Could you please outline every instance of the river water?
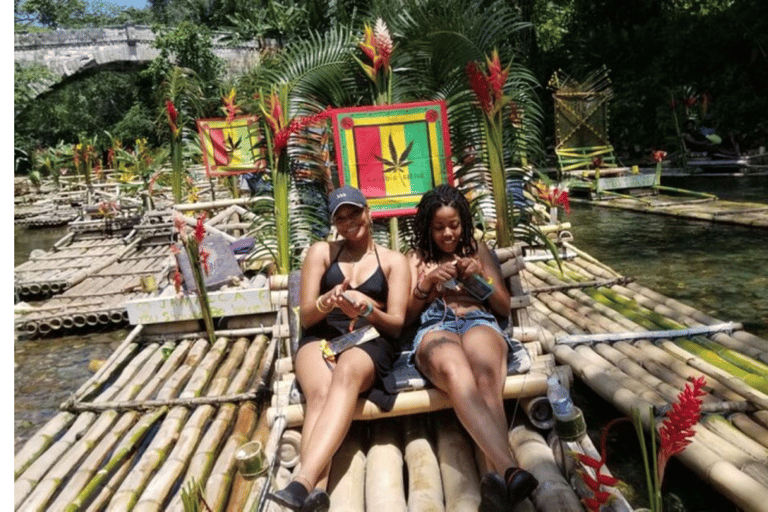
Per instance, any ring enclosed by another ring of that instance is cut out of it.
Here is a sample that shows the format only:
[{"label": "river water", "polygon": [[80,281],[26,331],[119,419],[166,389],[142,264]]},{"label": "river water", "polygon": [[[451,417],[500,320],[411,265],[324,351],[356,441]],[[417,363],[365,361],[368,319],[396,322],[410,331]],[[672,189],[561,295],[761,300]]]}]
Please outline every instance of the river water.
[{"label": "river water", "polygon": [[[565,219],[572,223],[574,244],[622,274],[634,278],[642,285],[691,305],[720,320],[741,322],[748,331],[768,339],[768,231],[764,230],[683,220],[672,217],[635,213],[577,204]],[[107,358],[129,331],[123,329],[55,338],[14,341],[14,452],[18,451],[26,440],[58,411],[58,406],[91,375],[88,365],[91,360]],[[716,193],[720,198],[765,202],[768,195],[768,176],[752,177],[709,177],[663,178],[664,185]],[[731,504],[702,486],[700,481],[673,460],[665,480],[670,496],[680,496],[684,504],[680,509],[671,504],[666,510],[709,511],[735,511]],[[29,230],[16,227],[15,232],[15,266],[25,261],[33,248],[47,249],[67,232],[64,228]],[[587,420],[593,440],[598,433],[597,428],[620,414],[585,387],[576,382],[574,390],[576,404],[589,411]],[[612,445],[619,445],[617,461],[626,460],[629,467],[621,469],[638,481],[636,454],[622,452],[621,445],[636,443],[633,432],[627,429],[612,439]]]}]

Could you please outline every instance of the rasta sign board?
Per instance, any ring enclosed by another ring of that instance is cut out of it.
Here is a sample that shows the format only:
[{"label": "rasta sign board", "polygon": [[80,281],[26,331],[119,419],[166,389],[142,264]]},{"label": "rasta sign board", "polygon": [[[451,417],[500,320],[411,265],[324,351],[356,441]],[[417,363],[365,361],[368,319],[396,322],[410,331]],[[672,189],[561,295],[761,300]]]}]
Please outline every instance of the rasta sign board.
[{"label": "rasta sign board", "polygon": [[264,171],[266,166],[265,157],[260,145],[262,141],[257,116],[240,116],[228,121],[224,118],[206,119],[198,119],[197,123],[206,171],[209,177],[215,177]]},{"label": "rasta sign board", "polygon": [[378,218],[414,214],[423,193],[441,184],[453,184],[449,136],[445,103],[441,101],[335,109],[331,111],[340,184],[359,188],[368,200],[372,216]]}]

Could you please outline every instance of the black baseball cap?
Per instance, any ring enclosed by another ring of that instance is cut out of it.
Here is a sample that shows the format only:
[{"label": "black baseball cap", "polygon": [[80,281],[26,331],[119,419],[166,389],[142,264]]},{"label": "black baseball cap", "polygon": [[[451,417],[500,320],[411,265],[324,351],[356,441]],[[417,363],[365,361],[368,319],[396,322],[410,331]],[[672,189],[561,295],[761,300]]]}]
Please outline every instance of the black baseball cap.
[{"label": "black baseball cap", "polygon": [[365,197],[360,190],[346,185],[337,189],[335,189],[330,195],[328,208],[332,219],[338,207],[347,204],[363,208],[367,206],[367,202]]}]

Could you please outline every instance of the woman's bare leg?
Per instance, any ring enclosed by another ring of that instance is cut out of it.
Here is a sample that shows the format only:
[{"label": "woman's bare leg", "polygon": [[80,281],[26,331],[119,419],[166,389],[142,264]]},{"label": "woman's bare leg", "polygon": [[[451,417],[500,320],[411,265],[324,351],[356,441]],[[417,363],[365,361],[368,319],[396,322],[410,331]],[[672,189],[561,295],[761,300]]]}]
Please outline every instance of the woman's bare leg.
[{"label": "woman's bare leg", "polygon": [[330,385],[322,407],[315,416],[311,430],[307,438],[302,437],[301,469],[300,474],[313,488],[321,479],[326,477],[332,457],[341,444],[350,427],[354,410],[359,394],[372,386],[375,379],[375,367],[368,354],[358,348],[353,348],[346,351],[340,356],[337,364],[333,371]]},{"label": "woman's bare leg", "polygon": [[419,346],[416,356],[417,364],[435,386],[447,394],[461,423],[489,460],[494,468],[501,474],[508,468],[513,466],[513,459],[506,433],[506,428],[501,428],[497,415],[487,405],[478,387],[468,359],[458,335],[441,331],[434,331],[427,334]]},{"label": "woman's bare leg", "polygon": [[502,393],[506,377],[507,363],[507,346],[505,341],[499,333],[490,327],[481,325],[472,328],[463,335],[462,343],[479,390],[486,404],[493,414],[501,429],[506,432],[508,428]]}]

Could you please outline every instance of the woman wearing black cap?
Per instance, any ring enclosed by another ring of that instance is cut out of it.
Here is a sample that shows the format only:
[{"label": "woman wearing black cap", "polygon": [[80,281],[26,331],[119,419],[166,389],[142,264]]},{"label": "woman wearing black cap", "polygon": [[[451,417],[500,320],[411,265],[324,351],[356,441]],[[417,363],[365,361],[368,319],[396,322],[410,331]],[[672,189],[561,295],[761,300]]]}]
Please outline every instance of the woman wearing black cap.
[{"label": "woman wearing black cap", "polygon": [[[274,500],[294,510],[319,511],[329,509],[329,496],[316,485],[326,480],[331,460],[350,427],[357,398],[362,395],[386,410],[392,409],[395,396],[384,389],[383,378],[391,371],[395,353],[393,340],[399,336],[404,323],[410,286],[410,275],[406,256],[375,243],[372,236],[372,221],[366,199],[359,190],[346,186],[334,191],[329,198],[329,210],[333,224],[341,237],[339,241],[315,243],[311,246],[302,267],[300,316],[304,331],[295,360],[295,373],[306,400],[306,411],[303,425],[299,471],[285,488],[272,494]],[[381,336],[348,349],[336,356],[335,364],[324,358],[321,342],[369,324],[374,326]]]}]

